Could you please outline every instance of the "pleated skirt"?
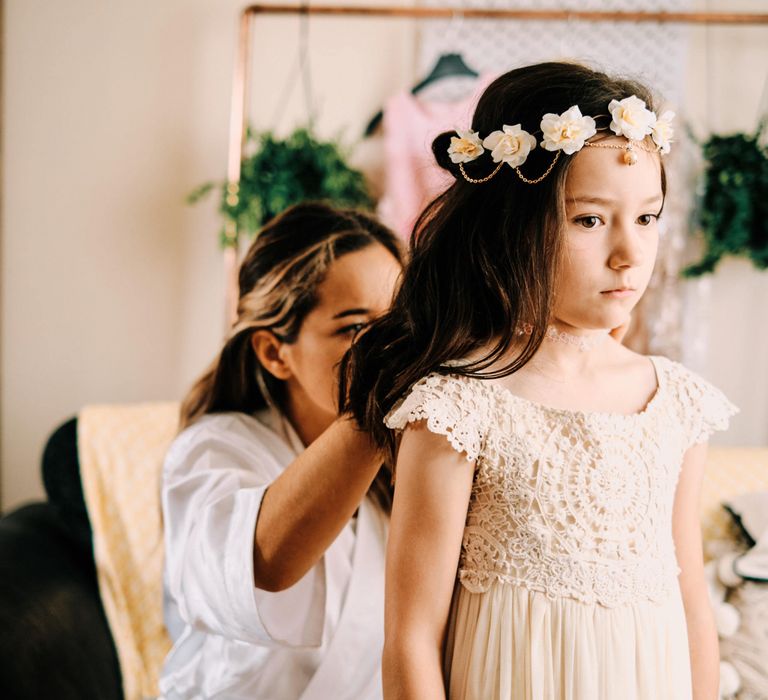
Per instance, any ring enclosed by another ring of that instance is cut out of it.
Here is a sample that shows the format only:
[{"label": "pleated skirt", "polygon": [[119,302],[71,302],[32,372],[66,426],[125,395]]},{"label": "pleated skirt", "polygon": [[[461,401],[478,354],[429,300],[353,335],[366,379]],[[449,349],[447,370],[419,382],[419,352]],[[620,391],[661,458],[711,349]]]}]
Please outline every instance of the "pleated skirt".
[{"label": "pleated skirt", "polygon": [[549,598],[546,594],[495,581],[486,592],[473,593],[457,583],[448,629],[445,676],[450,700],[690,700],[692,695],[689,651],[684,610],[678,588],[665,602],[639,601],[630,605],[609,608],[598,604],[588,604],[569,598]]}]

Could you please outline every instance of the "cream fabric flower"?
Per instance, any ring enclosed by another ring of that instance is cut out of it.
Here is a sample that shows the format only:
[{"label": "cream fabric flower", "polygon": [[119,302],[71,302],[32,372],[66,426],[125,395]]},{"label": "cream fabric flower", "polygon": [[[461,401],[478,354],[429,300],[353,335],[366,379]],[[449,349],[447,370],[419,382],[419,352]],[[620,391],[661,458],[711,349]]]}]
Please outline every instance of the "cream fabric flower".
[{"label": "cream fabric flower", "polygon": [[504,125],[502,131],[494,131],[485,138],[482,143],[485,148],[492,151],[493,162],[504,162],[513,168],[521,166],[526,160],[531,150],[536,147],[537,141],[531,134],[522,129],[520,124],[512,126]]},{"label": "cream fabric flower", "polygon": [[447,149],[452,162],[456,164],[470,162],[479,157],[485,150],[482,145],[479,134],[471,130],[461,131],[457,129],[458,137],[451,137],[449,148]]},{"label": "cream fabric flower", "polygon": [[656,115],[646,107],[645,102],[633,95],[620,101],[612,100],[609,105],[612,120],[609,127],[615,134],[623,136],[631,140],[641,140],[651,133],[656,122]]},{"label": "cream fabric flower", "polygon": [[670,150],[670,145],[673,139],[674,131],[671,122],[675,115],[673,111],[665,111],[656,121],[652,130],[651,136],[662,154],[667,154]]},{"label": "cream fabric flower", "polygon": [[585,141],[596,133],[595,120],[589,116],[583,116],[578,106],[574,105],[561,115],[551,113],[545,114],[541,122],[541,129],[544,137],[542,143],[543,147],[549,151],[563,150],[566,154],[571,155],[582,148]]}]

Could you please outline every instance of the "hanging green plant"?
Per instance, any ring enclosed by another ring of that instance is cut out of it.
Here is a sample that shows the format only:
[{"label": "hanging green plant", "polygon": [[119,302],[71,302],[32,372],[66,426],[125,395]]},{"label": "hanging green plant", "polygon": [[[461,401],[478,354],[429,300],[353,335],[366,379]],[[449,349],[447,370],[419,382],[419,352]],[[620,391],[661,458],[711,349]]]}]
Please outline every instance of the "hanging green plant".
[{"label": "hanging green plant", "polygon": [[704,178],[704,191],[699,214],[699,224],[703,233],[705,248],[702,260],[684,269],[683,276],[696,277],[713,272],[720,259],[727,255],[748,257],[758,269],[768,268],[768,154],[760,142],[760,129],[756,135],[749,135],[741,133],[728,136],[713,135],[703,146],[703,154],[707,162]]},{"label": "hanging green plant", "polygon": [[[338,206],[371,209],[372,202],[363,174],[349,166],[339,144],[334,141],[319,141],[307,128],[298,128],[285,139],[278,139],[271,132],[255,133],[248,129],[246,152],[253,153],[242,160],[239,187],[233,188],[226,183],[206,183],[191,193],[186,201],[196,203],[213,189],[221,188],[220,212],[227,219],[235,223],[237,231],[251,236],[274,217],[292,205],[309,200],[322,200]],[[227,237],[222,228],[221,239],[223,248],[231,244],[231,239]],[[237,196],[232,197],[234,188]]]}]

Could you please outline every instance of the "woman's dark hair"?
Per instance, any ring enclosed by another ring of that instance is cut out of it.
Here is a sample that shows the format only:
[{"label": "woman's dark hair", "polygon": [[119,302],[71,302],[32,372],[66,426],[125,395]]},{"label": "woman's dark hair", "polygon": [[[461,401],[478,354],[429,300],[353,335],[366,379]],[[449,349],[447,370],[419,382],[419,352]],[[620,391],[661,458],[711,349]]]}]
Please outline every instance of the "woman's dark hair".
[{"label": "woman's dark hair", "polygon": [[[206,414],[234,411],[250,414],[271,404],[283,410],[284,384],[262,368],[251,346],[251,336],[256,329],[270,330],[279,340],[288,344],[295,342],[304,320],[318,302],[318,290],[334,261],[343,256],[375,244],[381,244],[402,264],[403,254],[399,239],[387,228],[368,215],[355,210],[333,208],[323,203],[302,203],[292,207],[274,219],[257,234],[240,267],[237,317],[229,337],[217,358],[187,394],[181,406],[181,429],[185,428]],[[388,475],[380,474],[373,487],[380,499],[389,485]]]},{"label": "woman's dark hair", "polygon": [[[560,260],[565,206],[565,183],[572,157],[560,157],[547,177],[537,184],[524,184],[510,167],[503,167],[495,177],[479,185],[466,182],[446,153],[454,132],[440,134],[431,146],[438,164],[453,174],[457,181],[426,207],[414,227],[409,259],[391,310],[373,324],[358,338],[342,363],[340,394],[343,406],[394,460],[396,445],[394,434],[383,425],[383,418],[412,384],[432,371],[493,378],[509,375],[524,366],[539,348],[551,318],[555,280]],[[549,62],[518,68],[499,77],[485,90],[474,113],[471,129],[485,136],[505,125],[518,125],[541,140],[540,121],[546,113],[560,114],[577,104],[583,114],[596,117],[598,129],[609,126],[608,104],[634,94],[654,110],[654,98],[646,87],[631,80],[616,78],[578,64]],[[552,163],[554,154],[539,147],[533,150],[521,169],[528,180],[540,177]],[[492,372],[487,369],[507,352],[515,339],[515,330],[525,323],[532,324],[533,334],[519,337],[524,346],[511,362]],[[492,172],[495,166],[488,152],[463,167],[470,178],[480,179]],[[460,367],[444,367],[447,361],[473,357]],[[476,357],[479,350],[490,345],[490,351]]]}]

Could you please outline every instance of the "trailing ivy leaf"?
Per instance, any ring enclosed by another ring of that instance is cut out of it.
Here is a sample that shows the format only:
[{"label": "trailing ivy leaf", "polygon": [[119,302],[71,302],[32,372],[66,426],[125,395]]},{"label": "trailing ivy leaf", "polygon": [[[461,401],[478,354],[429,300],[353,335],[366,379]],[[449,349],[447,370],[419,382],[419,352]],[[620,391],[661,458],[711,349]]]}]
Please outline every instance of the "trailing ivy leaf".
[{"label": "trailing ivy leaf", "polygon": [[187,204],[195,204],[206,196],[216,185],[214,182],[208,182],[201,185],[190,193],[186,199]]}]

